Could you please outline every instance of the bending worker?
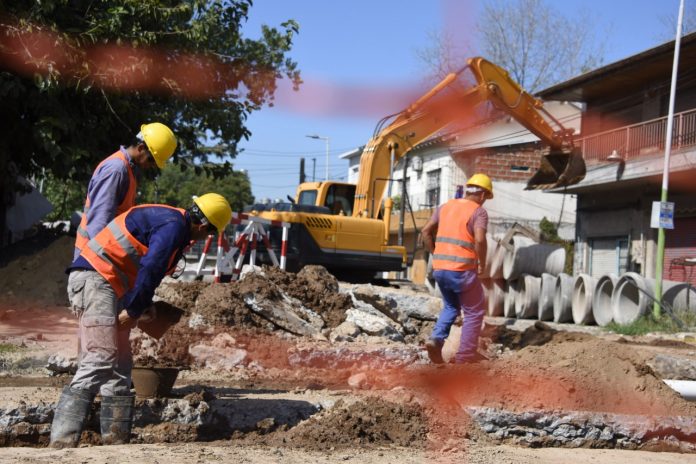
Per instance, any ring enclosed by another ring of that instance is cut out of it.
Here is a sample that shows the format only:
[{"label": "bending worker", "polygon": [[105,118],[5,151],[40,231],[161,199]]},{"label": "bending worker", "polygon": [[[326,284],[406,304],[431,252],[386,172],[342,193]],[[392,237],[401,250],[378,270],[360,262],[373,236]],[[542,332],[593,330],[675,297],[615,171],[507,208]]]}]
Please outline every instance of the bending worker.
[{"label": "bending worker", "polygon": [[78,369],[69,386],[64,388],[56,409],[51,429],[50,445],[59,448],[77,446],[92,401],[98,392],[101,396],[101,431],[103,444],[117,444],[128,443],[132,424],[134,397],[131,393],[132,356],[129,341],[130,330],[152,301],[155,290],[165,275],[173,271],[184,250],[192,240],[200,240],[215,232],[222,233],[231,218],[232,212],[227,200],[219,194],[209,193],[194,199],[193,205],[186,210],[163,205],[139,205],[118,216],[87,243],[76,260],[69,266],[68,294],[73,312],[78,316],[80,342]]},{"label": "bending worker", "polygon": [[163,169],[167,160],[173,155],[177,145],[177,141],[171,129],[162,123],[155,122],[148,124],[143,124],[140,131],[128,147],[121,146],[119,150],[102,161],[95,170],[89,182],[82,218],[77,230],[74,256],[74,260],[78,257],[85,244],[118,215],[135,206],[135,199],[137,191],[139,170]]},{"label": "bending worker", "polygon": [[450,200],[439,208],[421,231],[425,247],[432,253],[433,274],[442,295],[443,306],[430,338],[425,344],[430,360],[437,364],[443,363],[442,347],[458,314],[462,311],[463,323],[459,347],[455,357],[455,363],[464,363],[475,362],[485,358],[477,351],[478,341],[485,310],[485,300],[482,286],[477,275],[483,273],[487,250],[486,233],[488,222],[488,214],[482,206],[486,199],[493,198],[492,182],[486,174],[475,174],[467,181],[464,198]]}]

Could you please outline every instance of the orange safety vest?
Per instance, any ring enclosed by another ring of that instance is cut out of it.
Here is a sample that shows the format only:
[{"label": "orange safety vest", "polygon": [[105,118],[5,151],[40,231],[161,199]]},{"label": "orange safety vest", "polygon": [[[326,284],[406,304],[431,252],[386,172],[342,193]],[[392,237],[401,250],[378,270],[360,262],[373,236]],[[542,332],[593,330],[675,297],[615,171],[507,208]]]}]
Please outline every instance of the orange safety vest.
[{"label": "orange safety vest", "polygon": [[[103,163],[114,158],[120,159],[126,166],[129,178],[129,186],[122,202],[117,207],[115,216],[117,216],[127,211],[135,205],[135,201],[137,185],[137,181],[129,162],[126,156],[119,150],[102,161],[95,170],[95,172],[101,167]],[[87,196],[82,217],[76,232],[76,237],[75,248],[81,251],[90,239],[88,232],[88,220],[87,218],[91,203],[88,195]]]},{"label": "orange safety vest", "polygon": [[433,269],[438,270],[464,271],[477,268],[477,258],[475,248],[475,237],[469,232],[467,224],[480,205],[474,201],[463,199],[455,199],[449,201],[440,208],[435,247],[433,254]]},{"label": "orange safety vest", "polygon": [[[148,247],[136,239],[127,228],[126,219],[129,213],[135,209],[154,206],[173,209],[180,212],[184,216],[185,210],[165,205],[152,205],[147,204],[134,207],[125,213],[119,215],[113,220],[93,238],[88,241],[81,254],[112,287],[119,299],[128,291],[134,287],[138,271],[140,267],[140,259],[148,252]],[[174,250],[169,259],[167,274],[173,272],[178,250]]]}]

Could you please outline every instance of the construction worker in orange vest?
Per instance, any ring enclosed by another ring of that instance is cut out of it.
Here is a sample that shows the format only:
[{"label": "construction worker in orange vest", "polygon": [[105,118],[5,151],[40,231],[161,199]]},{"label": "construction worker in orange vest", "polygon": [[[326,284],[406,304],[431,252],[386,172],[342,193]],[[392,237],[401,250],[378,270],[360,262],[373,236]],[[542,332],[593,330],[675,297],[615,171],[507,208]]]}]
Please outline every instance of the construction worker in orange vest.
[{"label": "construction worker in orange vest", "polygon": [[78,257],[83,246],[115,217],[134,206],[138,183],[139,170],[163,169],[167,161],[173,154],[177,145],[176,139],[170,128],[158,122],[141,125],[141,130],[128,147],[121,146],[119,150],[102,161],[95,170],[88,185],[87,195],[81,220],[77,229],[74,256],[74,260]]},{"label": "construction worker in orange vest", "polygon": [[425,344],[430,360],[437,364],[443,363],[442,348],[452,325],[461,311],[464,320],[461,333],[460,344],[454,358],[455,363],[465,363],[476,362],[485,358],[477,351],[478,341],[485,310],[485,299],[483,289],[478,277],[484,270],[487,250],[486,233],[488,222],[488,214],[482,206],[487,199],[493,198],[493,189],[491,179],[485,174],[477,173],[470,177],[466,184],[463,198],[452,199],[437,209],[422,231],[423,244],[432,254],[433,274],[442,295],[443,306],[430,338]]},{"label": "construction worker in orange vest", "polygon": [[155,290],[166,274],[171,273],[191,240],[200,240],[215,232],[222,234],[232,215],[230,205],[224,197],[213,192],[194,198],[193,205],[186,210],[165,205],[142,205],[134,207],[118,216],[86,243],[79,255],[68,269],[68,294],[72,309],[79,319],[80,352],[77,372],[68,386],[64,388],[56,408],[51,430],[50,445],[57,448],[77,446],[91,403],[98,392],[101,396],[100,415],[102,442],[106,444],[129,443],[135,397],[131,393],[132,357],[129,340],[130,330],[151,305]]}]

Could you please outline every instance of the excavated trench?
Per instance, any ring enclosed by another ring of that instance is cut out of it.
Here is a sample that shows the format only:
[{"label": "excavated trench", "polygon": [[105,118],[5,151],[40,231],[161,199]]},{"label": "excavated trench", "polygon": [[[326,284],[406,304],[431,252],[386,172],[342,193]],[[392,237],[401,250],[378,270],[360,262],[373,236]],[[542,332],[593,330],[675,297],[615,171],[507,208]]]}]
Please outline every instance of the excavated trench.
[{"label": "excavated trench", "polygon": [[[131,342],[136,365],[183,368],[172,391],[162,398],[138,398],[132,443],[162,443],[225,440],[258,445],[296,447],[318,450],[391,445],[422,449],[439,449],[447,440],[467,439],[523,445],[696,451],[696,407],[665,385],[661,378],[691,378],[694,374],[694,345],[669,341],[669,346],[641,345],[628,340],[612,340],[581,333],[558,331],[539,321],[522,331],[499,325],[485,325],[482,341],[490,360],[467,366],[431,366],[422,347],[437,314],[440,300],[413,292],[367,286],[342,286],[321,267],[292,274],[273,269],[248,274],[239,282],[220,284],[171,282],[158,288],[160,316],[166,320],[167,306],[179,309],[172,326],[159,340],[134,329]],[[70,380],[74,361],[22,353],[0,354],[0,446],[46,446],[59,389]],[[95,404],[81,443],[98,444],[99,403]],[[17,305],[11,309],[0,308],[0,322],[7,323],[18,313]],[[38,371],[37,366],[49,363],[52,377]],[[652,350],[669,350],[669,357]]]}]

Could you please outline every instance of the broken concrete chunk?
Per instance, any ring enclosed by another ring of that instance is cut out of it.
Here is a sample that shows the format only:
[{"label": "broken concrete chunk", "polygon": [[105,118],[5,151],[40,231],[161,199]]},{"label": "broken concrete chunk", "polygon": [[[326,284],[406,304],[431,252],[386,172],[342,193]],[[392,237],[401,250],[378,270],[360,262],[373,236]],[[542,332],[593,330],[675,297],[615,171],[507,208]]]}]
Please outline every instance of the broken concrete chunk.
[{"label": "broken concrete chunk", "polygon": [[63,356],[59,355],[50,355],[47,361],[46,369],[50,370],[50,375],[57,375],[66,373],[69,374],[74,374],[77,370],[77,360],[73,358],[69,359]]},{"label": "broken concrete chunk", "polygon": [[335,342],[346,341],[353,341],[360,333],[360,329],[353,323],[349,321],[345,321],[331,331],[329,340],[333,343]]},{"label": "broken concrete chunk", "polygon": [[322,318],[317,314],[302,305],[298,300],[288,297],[283,294],[283,301],[258,300],[255,294],[251,293],[246,293],[243,297],[244,302],[251,310],[272,322],[276,325],[296,335],[300,335],[313,337],[320,333],[324,323]]},{"label": "broken concrete chunk", "polygon": [[394,341],[403,341],[403,335],[396,323],[386,317],[374,309],[370,312],[364,303],[360,308],[349,309],[346,313],[346,321],[352,323],[362,331],[370,335],[385,337]]}]

